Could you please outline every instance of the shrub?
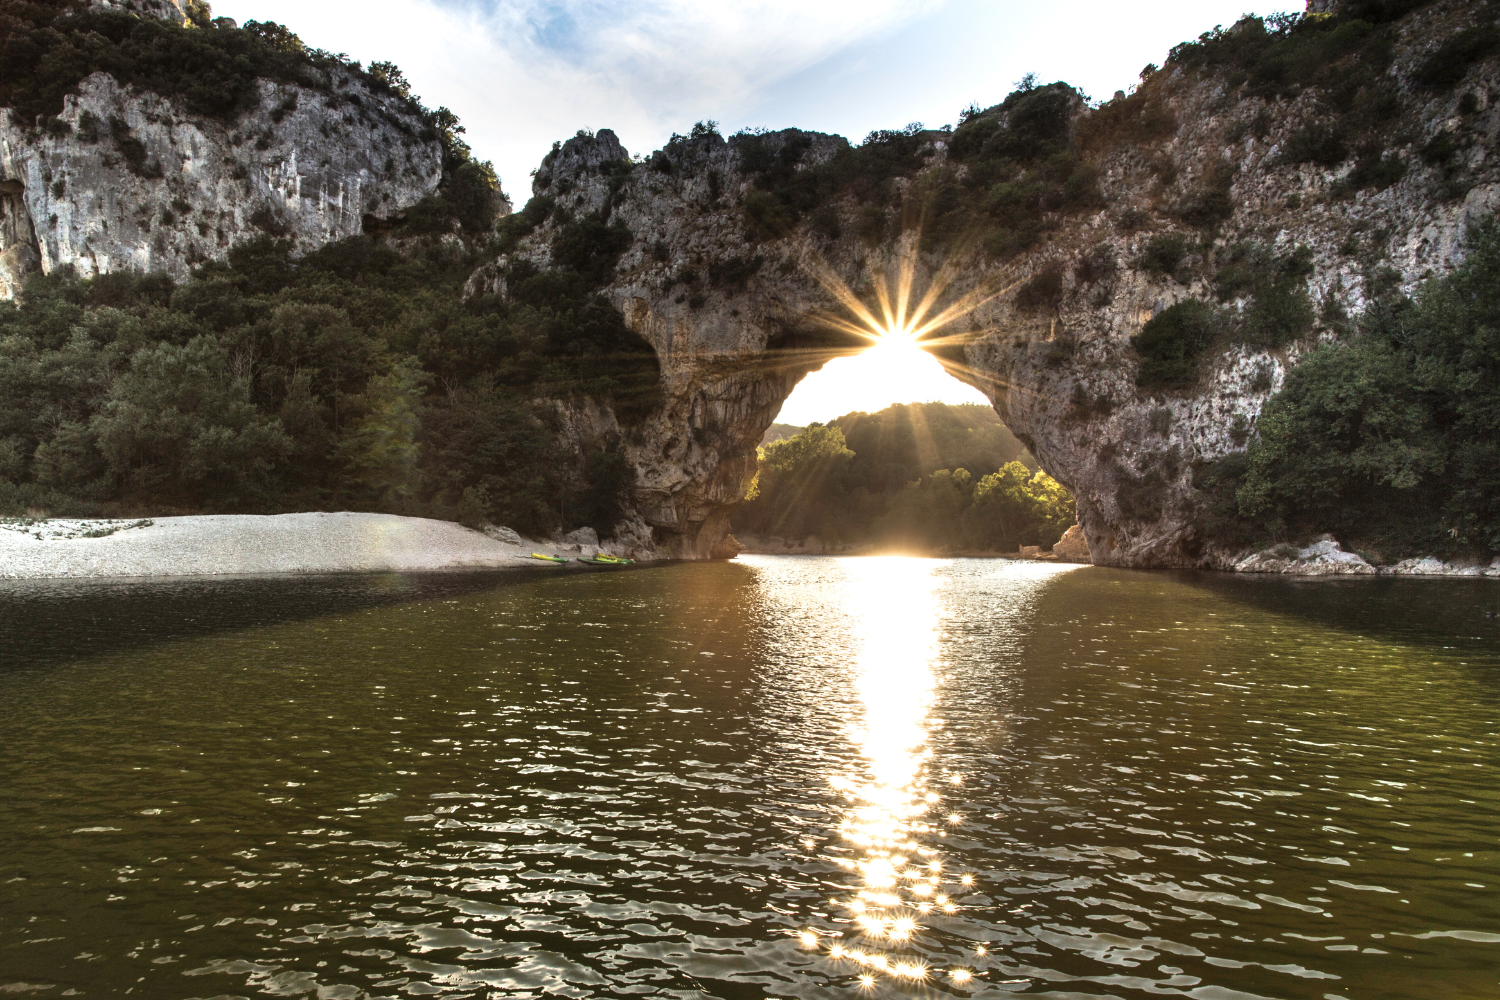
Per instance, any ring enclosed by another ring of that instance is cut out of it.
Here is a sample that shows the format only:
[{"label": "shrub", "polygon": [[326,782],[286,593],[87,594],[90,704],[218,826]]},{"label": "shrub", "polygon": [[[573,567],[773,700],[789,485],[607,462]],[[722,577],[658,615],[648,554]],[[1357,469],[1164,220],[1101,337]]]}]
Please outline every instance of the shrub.
[{"label": "shrub", "polygon": [[1233,164],[1223,161],[1217,161],[1210,170],[1201,189],[1178,209],[1178,217],[1188,224],[1200,229],[1213,229],[1233,215],[1234,205],[1231,196],[1231,189],[1238,170]]},{"label": "shrub", "polygon": [[1138,267],[1148,272],[1165,276],[1174,276],[1189,252],[1191,246],[1188,236],[1176,233],[1165,233],[1153,236],[1142,250],[1138,260]]},{"label": "shrub", "polygon": [[1082,118],[1079,124],[1080,147],[1089,152],[1103,152],[1119,146],[1144,144],[1163,139],[1174,133],[1177,127],[1177,119],[1159,88],[1148,81],[1134,93],[1128,96],[1121,95],[1097,108]]},{"label": "shrub", "polygon": [[1336,166],[1348,159],[1348,148],[1338,128],[1330,125],[1315,123],[1294,132],[1289,138],[1282,151],[1282,156],[1286,163],[1295,164],[1311,162],[1326,167]]},{"label": "shrub", "polygon": [[147,152],[143,143],[133,135],[127,123],[117,117],[111,117],[109,122],[111,136],[129,171],[137,176],[148,179],[159,179],[164,175],[161,165],[155,162],[147,163]]},{"label": "shrub", "polygon": [[1076,90],[1063,82],[1045,86],[1018,89],[997,107],[973,116],[954,132],[950,146],[950,156],[960,162],[975,160],[1007,160],[1023,165],[1047,158],[1068,148],[1070,137],[1070,117],[1080,100]]},{"label": "shrub", "polygon": [[1210,303],[1188,299],[1167,308],[1145,324],[1140,334],[1132,338],[1131,344],[1142,360],[1136,383],[1146,389],[1188,389],[1198,381],[1198,360],[1221,332],[1222,318],[1220,311]]},{"label": "shrub", "polygon": [[1493,23],[1463,30],[1441,45],[1414,73],[1414,80],[1433,89],[1448,90],[1462,81],[1473,64],[1500,50],[1500,30]]},{"label": "shrub", "polygon": [[578,220],[570,221],[559,228],[552,241],[551,252],[553,262],[580,275],[587,287],[592,288],[605,284],[612,278],[618,259],[635,239],[622,221],[607,225],[601,213],[596,211]]},{"label": "shrub", "polygon": [[1106,280],[1114,274],[1118,266],[1118,261],[1113,249],[1108,243],[1100,243],[1080,257],[1074,267],[1074,276],[1079,283],[1090,284]]},{"label": "shrub", "polygon": [[763,263],[763,259],[753,255],[730,256],[722,261],[711,262],[708,269],[710,282],[716,286],[738,291],[743,290],[748,282],[759,270]]},{"label": "shrub", "polygon": [[1064,292],[1062,269],[1055,265],[1049,265],[1038,272],[1017,290],[1015,298],[1016,307],[1022,311],[1031,312],[1054,310],[1061,304]]},{"label": "shrub", "polygon": [[1075,384],[1071,393],[1067,415],[1068,419],[1078,422],[1107,417],[1113,412],[1115,407],[1114,400],[1105,394],[1092,394],[1083,384]]},{"label": "shrub", "polygon": [[752,191],[745,197],[743,209],[750,233],[757,239],[778,239],[790,233],[797,221],[795,212],[773,194],[765,191]]},{"label": "shrub", "polygon": [[1371,188],[1382,190],[1400,181],[1406,175],[1407,165],[1404,159],[1398,155],[1383,156],[1379,149],[1361,155],[1354,169],[1343,182],[1343,188],[1350,191]]},{"label": "shrub", "polygon": [[1245,312],[1242,340],[1249,345],[1260,348],[1278,349],[1305,335],[1311,330],[1315,317],[1315,311],[1304,280],[1293,277],[1287,277],[1259,289]]}]

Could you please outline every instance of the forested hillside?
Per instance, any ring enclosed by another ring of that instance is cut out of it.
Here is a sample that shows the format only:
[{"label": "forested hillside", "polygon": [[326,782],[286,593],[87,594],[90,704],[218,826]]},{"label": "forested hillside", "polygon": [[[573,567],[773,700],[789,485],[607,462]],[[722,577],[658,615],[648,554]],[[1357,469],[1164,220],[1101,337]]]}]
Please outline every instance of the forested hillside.
[{"label": "forested hillside", "polygon": [[578,273],[555,272],[515,285],[508,303],[487,297],[461,301],[473,260],[462,241],[420,238],[403,255],[361,236],[293,260],[287,243],[266,237],[233,249],[226,264],[207,264],[182,285],[163,275],[112,275],[80,282],[65,274],[31,278],[21,307],[0,306],[0,514],[124,514],[359,509],[503,523],[532,534],[587,524],[608,532],[618,518],[634,476],[614,446],[575,455],[537,398],[610,398],[622,422],[654,406],[659,375],[654,355]]},{"label": "forested hillside", "polygon": [[896,405],[874,414],[855,412],[762,447],[758,473],[732,523],[736,532],[794,538],[817,536],[829,544],[872,544],[880,548],[916,552],[966,551],[1015,551],[1021,544],[1051,546],[1076,519],[1072,498],[1058,483],[1039,471],[1021,445],[987,406],[926,403]]}]

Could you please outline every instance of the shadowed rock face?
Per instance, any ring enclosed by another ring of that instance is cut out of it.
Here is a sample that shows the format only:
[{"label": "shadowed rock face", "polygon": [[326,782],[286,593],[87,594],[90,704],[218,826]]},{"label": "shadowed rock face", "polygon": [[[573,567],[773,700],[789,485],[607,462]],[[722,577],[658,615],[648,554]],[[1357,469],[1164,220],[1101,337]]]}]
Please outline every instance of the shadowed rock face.
[{"label": "shadowed rock face", "polygon": [[[1264,403],[1312,345],[1337,335],[1365,307],[1369,276],[1384,269],[1407,291],[1457,261],[1468,226],[1491,215],[1500,196],[1500,177],[1484,156],[1500,122],[1483,95],[1464,123],[1477,140],[1459,154],[1469,185],[1458,194],[1419,154],[1431,138],[1455,129],[1461,93],[1487,94],[1500,86],[1493,61],[1477,63],[1464,86],[1438,93],[1411,82],[1412,70],[1443,38],[1476,21],[1478,0],[1453,0],[1432,5],[1401,23],[1391,74],[1401,90],[1402,110],[1386,129],[1392,150],[1409,165],[1404,177],[1386,188],[1341,186],[1355,160],[1329,167],[1291,163],[1282,151],[1296,132],[1329,119],[1313,91],[1278,102],[1234,97],[1221,79],[1169,69],[1157,83],[1177,124],[1154,142],[1114,144],[1096,155],[1104,207],[1045,218],[1046,239],[1000,264],[973,246],[919,257],[918,288],[947,262],[956,275],[947,297],[989,295],[1043,272],[1058,276],[1051,294],[1021,309],[1012,291],[991,298],[950,329],[966,342],[944,351],[956,376],[982,390],[1046,471],[1072,490],[1095,563],[1144,567],[1227,567],[1239,556],[1206,534],[1193,469],[1246,448]],[[623,433],[640,478],[634,513],[619,536],[667,557],[704,558],[715,552],[754,461],[755,446],[798,380],[830,358],[859,346],[815,319],[836,304],[812,274],[814,260],[855,288],[915,245],[918,220],[899,203],[946,176],[961,181],[966,167],[948,162],[946,132],[925,133],[924,169],[894,183],[895,197],[875,205],[845,193],[778,238],[747,237],[746,201],[756,189],[736,147],[713,134],[680,142],[629,167],[616,137],[608,131],[569,140],[544,163],[534,189],[576,216],[598,210],[627,225],[635,238],[605,292],[660,358],[667,403],[657,414]],[[1280,255],[1302,246],[1312,255],[1305,286],[1319,313],[1311,332],[1282,349],[1223,346],[1204,361],[1196,385],[1184,390],[1148,391],[1137,387],[1140,360],[1129,342],[1150,319],[1183,299],[1215,300],[1214,268],[1231,245],[1254,240]],[[1179,210],[1216,178],[1228,178],[1228,217],[1211,230],[1193,230]],[[481,272],[497,288],[514,258],[549,266],[550,222],[522,242],[516,253]],[[1141,265],[1153,236],[1184,235],[1188,252],[1170,276]],[[846,144],[841,138],[790,131],[764,137],[773,150],[797,137],[811,140],[797,169],[811,169]],[[617,427],[608,413],[591,408],[574,416],[580,437]],[[895,234],[872,246],[854,235],[874,210]],[[1095,112],[1079,109],[1074,128]],[[1245,128],[1259,114],[1266,126]]]}]

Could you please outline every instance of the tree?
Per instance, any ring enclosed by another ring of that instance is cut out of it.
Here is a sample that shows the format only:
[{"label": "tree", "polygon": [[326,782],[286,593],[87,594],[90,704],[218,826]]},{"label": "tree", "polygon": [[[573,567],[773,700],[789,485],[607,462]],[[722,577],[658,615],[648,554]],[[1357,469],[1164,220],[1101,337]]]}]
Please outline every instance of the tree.
[{"label": "tree", "polygon": [[[233,372],[229,352],[214,338],[203,334],[181,346],[165,343],[142,349],[132,357],[129,369],[115,380],[107,402],[89,424],[89,432],[112,473],[121,478],[128,491],[166,495],[184,503],[211,505],[244,500],[257,493],[275,464],[292,449],[279,420],[259,412],[250,397],[250,379],[242,372]],[[66,442],[53,444],[48,461],[62,469],[60,455],[71,454],[76,465],[82,445],[77,431]]]}]

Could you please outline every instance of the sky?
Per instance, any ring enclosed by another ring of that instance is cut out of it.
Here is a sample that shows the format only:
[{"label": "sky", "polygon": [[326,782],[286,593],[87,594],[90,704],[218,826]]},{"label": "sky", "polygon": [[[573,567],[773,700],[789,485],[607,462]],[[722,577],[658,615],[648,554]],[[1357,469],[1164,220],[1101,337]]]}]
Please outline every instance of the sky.
[{"label": "sky", "polygon": [[[919,121],[932,128],[955,122],[963,107],[996,104],[1029,72],[1043,82],[1066,80],[1096,100],[1132,86],[1147,63],[1161,63],[1172,45],[1239,18],[1248,7],[1262,14],[1303,8],[1302,0],[1185,0],[1037,2],[1033,0],[314,0],[213,0],[214,15],[283,23],[312,45],[369,63],[386,59],[399,65],[424,104],[457,112],[478,157],[492,161],[517,208],[530,196],[530,174],[554,142],[584,129],[612,128],[631,153],[648,154],[701,119],[718,121],[725,136],[744,127],[795,128],[842,134],[857,142],[871,131]],[[809,376],[789,402],[782,421],[826,420],[838,415],[801,398],[852,399],[857,387]],[[908,371],[904,402],[926,397],[955,402],[983,399],[954,380],[917,378]],[[877,369],[851,371],[852,358],[824,368],[870,384]]]},{"label": "sky", "polygon": [[949,376],[935,357],[909,343],[891,341],[854,356],[834,359],[803,379],[785,402],[775,422],[800,426],[816,422],[826,423],[839,416],[855,411],[876,412],[896,402],[989,403],[983,394]]}]

